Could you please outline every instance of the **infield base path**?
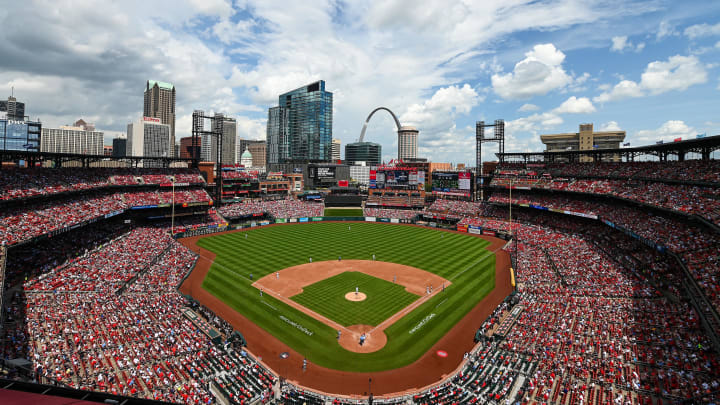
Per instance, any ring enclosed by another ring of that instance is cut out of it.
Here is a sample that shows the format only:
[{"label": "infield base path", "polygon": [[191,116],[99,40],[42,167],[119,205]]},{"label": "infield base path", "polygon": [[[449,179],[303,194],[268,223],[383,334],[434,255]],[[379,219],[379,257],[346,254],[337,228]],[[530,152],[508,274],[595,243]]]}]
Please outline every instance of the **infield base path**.
[{"label": "infield base path", "polygon": [[[215,258],[215,254],[198,246],[196,241],[209,235],[202,235],[179,240],[187,247],[200,255],[195,268],[180,287],[182,293],[189,295],[227,321],[243,334],[248,343],[248,350],[258,358],[264,365],[291,382],[330,395],[367,396],[368,378],[372,378],[372,388],[374,396],[387,395],[401,395],[439,382],[456,370],[463,360],[463,355],[474,347],[474,333],[492,312],[512,291],[509,268],[510,264],[509,254],[501,249],[506,242],[501,239],[487,236],[475,235],[491,242],[487,249],[496,253],[496,287],[483,299],[444,336],[413,364],[396,369],[379,372],[363,373],[334,370],[309,363],[304,373],[302,367],[303,356],[240,314],[203,288],[202,284]],[[436,353],[439,349],[448,353],[447,357],[441,358]],[[283,224],[270,226],[303,226],[306,224]],[[291,353],[287,359],[279,358],[282,352]],[[418,226],[401,224],[386,224],[385,226]],[[242,230],[226,232],[246,232]]]}]

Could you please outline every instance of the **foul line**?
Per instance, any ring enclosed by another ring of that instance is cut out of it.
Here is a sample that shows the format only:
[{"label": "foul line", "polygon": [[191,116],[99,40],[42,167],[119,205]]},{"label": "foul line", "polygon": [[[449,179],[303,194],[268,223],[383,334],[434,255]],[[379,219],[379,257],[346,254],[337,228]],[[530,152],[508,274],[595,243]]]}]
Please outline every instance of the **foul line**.
[{"label": "foul line", "polygon": [[453,280],[464,273],[472,268],[477,265],[492,257],[498,250],[502,250],[502,248],[498,248],[491,252],[492,254],[486,256],[471,264],[466,268],[459,273],[456,274],[449,278],[447,279],[449,280]]}]

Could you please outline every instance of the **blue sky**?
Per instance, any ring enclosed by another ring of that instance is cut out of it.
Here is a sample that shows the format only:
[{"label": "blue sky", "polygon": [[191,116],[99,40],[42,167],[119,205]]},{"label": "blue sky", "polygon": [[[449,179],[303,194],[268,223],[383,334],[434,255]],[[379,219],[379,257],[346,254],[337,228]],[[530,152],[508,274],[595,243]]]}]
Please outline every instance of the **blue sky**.
[{"label": "blue sky", "polygon": [[[638,145],[720,131],[720,1],[555,1],[493,0],[450,2],[428,1],[306,1],[300,2],[207,0],[99,2],[79,0],[8,2],[0,11],[0,54],[0,86],[27,104],[27,112],[48,126],[66,125],[81,117],[93,122],[111,138],[142,114],[142,89],[147,78],[175,83],[178,96],[177,136],[189,135],[192,110],[221,111],[237,119],[240,138],[264,139],[267,108],[276,104],[278,94],[322,78],[334,95],[334,136],[345,144],[356,140],[368,113],[380,105],[392,109],[404,124],[419,128],[419,155],[435,161],[474,163],[474,121],[504,119],[508,136],[506,151],[541,151],[540,133],[576,132],[580,123],[591,122],[598,128],[627,130],[627,142]],[[386,161],[395,156],[397,147],[393,121],[381,112],[371,120],[365,139],[382,144]],[[484,159],[494,158],[489,150]]]}]

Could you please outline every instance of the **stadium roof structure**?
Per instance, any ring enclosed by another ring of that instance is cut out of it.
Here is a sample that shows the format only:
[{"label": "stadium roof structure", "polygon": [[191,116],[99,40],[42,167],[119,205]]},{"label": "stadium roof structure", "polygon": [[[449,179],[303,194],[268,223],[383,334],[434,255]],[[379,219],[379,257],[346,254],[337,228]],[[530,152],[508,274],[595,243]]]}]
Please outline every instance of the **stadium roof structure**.
[{"label": "stadium roof structure", "polygon": [[669,156],[675,156],[678,161],[684,161],[687,153],[695,153],[700,154],[702,160],[709,160],[712,152],[720,149],[720,135],[685,140],[635,147],[604,149],[558,151],[548,152],[517,152],[495,153],[501,163],[508,162],[553,162],[557,161],[572,162],[579,162],[581,157],[592,157],[594,162],[611,161],[620,156],[623,161],[629,162],[634,161],[636,157],[646,155],[657,156],[660,161],[667,161]]},{"label": "stadium roof structure", "polygon": [[[142,161],[161,161],[164,167],[169,167],[171,163],[178,162],[186,162],[190,164],[193,158],[167,157],[153,157],[131,156],[117,157],[102,155],[44,152],[5,150],[0,148],[0,162],[23,160],[31,164],[49,161],[56,163],[54,167],[62,167],[64,163],[71,162],[80,162],[83,167],[89,167],[91,163],[98,162],[125,161],[135,166]],[[101,163],[98,167],[103,167]]]}]

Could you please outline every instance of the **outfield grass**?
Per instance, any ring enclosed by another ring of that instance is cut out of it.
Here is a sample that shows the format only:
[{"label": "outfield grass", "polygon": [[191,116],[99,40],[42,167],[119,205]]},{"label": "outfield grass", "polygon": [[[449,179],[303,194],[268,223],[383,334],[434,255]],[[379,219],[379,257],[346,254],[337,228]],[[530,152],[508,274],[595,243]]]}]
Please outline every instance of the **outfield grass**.
[{"label": "outfield grass", "polygon": [[[350,231],[347,223],[312,223],[268,227],[212,236],[199,240],[198,245],[217,254],[216,259],[203,283],[204,288],[315,364],[332,369],[359,372],[367,372],[394,369],[410,364],[422,355],[495,287],[495,255],[485,249],[489,242],[466,234],[450,233],[428,228],[372,223],[353,223]],[[250,273],[254,274],[254,280],[284,268],[307,263],[309,256],[315,261],[345,259],[372,259],[372,254],[376,255],[377,260],[407,265],[434,273],[452,282],[443,294],[437,294],[385,330],[388,340],[384,348],[376,352],[361,354],[345,350],[336,341],[336,330],[280,301],[266,294],[260,298],[258,290],[251,286]],[[475,331],[467,331],[470,340]]]},{"label": "outfield grass", "polygon": [[326,208],[324,211],[324,216],[329,217],[360,217],[364,216],[363,209],[356,209],[334,208]]},{"label": "outfield grass", "polygon": [[[344,326],[357,325],[367,325],[376,326],[389,317],[415,301],[419,296],[405,290],[404,286],[386,281],[360,272],[348,271],[304,287],[303,292],[289,298],[296,302]],[[346,293],[355,291],[355,287],[368,296],[364,301],[352,302],[345,298]]]}]

